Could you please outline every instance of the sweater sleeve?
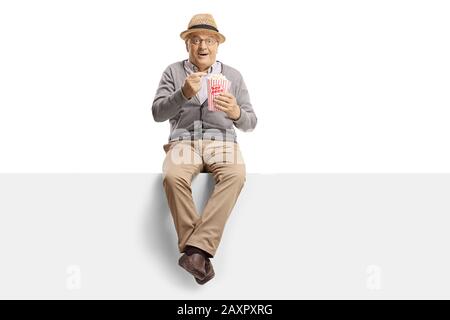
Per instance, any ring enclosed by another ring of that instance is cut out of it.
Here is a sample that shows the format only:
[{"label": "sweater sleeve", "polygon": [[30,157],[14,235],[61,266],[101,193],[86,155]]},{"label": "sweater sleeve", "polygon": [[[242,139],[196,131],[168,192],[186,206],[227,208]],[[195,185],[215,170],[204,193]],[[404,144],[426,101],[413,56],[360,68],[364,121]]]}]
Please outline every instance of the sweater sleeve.
[{"label": "sweater sleeve", "polygon": [[163,73],[153,102],[152,107],[152,112],[155,122],[162,122],[172,118],[177,115],[180,111],[183,103],[189,100],[183,94],[181,88],[175,91],[174,80],[171,71],[168,66]]},{"label": "sweater sleeve", "polygon": [[253,130],[256,126],[257,122],[257,118],[250,101],[250,97],[246,85],[242,76],[240,76],[240,80],[237,89],[237,93],[236,98],[238,106],[239,105],[241,113],[239,118],[233,121],[235,126],[239,129],[245,132]]}]

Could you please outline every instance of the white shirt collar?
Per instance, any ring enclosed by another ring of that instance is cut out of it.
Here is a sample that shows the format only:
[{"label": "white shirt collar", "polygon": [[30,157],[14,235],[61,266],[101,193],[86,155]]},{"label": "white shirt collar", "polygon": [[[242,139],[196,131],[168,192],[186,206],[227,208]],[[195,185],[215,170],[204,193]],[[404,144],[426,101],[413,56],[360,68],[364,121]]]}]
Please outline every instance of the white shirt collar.
[{"label": "white shirt collar", "polygon": [[[193,64],[188,58],[186,61],[185,59],[185,67],[187,72],[188,70],[188,73],[192,73],[197,72],[199,71],[198,67]],[[212,65],[208,68],[207,73],[219,73],[219,70],[220,62],[216,60]]]}]

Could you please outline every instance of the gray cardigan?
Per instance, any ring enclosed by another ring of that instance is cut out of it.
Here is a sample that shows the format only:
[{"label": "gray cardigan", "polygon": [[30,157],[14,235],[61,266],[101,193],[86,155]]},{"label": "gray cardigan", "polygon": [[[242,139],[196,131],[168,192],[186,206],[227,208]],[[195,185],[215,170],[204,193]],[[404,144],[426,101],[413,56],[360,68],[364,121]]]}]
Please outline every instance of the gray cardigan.
[{"label": "gray cardigan", "polygon": [[170,130],[169,141],[189,139],[207,139],[233,141],[237,142],[234,126],[243,131],[252,131],[255,127],[257,122],[257,118],[253,110],[247,88],[239,71],[218,61],[222,68],[221,72],[231,83],[230,93],[234,95],[241,110],[240,118],[234,121],[227,116],[225,112],[221,111],[209,111],[207,107],[208,99],[202,105],[195,96],[190,99],[185,98],[181,89],[187,76],[184,66],[184,60],[172,64],[167,67],[163,73],[153,102],[152,109],[154,120],[158,122],[169,120],[170,124]]}]

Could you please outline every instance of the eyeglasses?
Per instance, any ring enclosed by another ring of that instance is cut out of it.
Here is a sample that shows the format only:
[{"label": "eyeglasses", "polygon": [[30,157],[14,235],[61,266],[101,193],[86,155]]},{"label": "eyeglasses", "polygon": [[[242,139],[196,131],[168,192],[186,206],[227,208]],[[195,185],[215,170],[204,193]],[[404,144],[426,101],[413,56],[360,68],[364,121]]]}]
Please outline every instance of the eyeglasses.
[{"label": "eyeglasses", "polygon": [[190,39],[190,42],[195,45],[200,45],[200,44],[203,40],[207,46],[212,46],[216,44],[217,42],[217,40],[213,38],[209,38],[203,39],[196,37],[194,37]]}]

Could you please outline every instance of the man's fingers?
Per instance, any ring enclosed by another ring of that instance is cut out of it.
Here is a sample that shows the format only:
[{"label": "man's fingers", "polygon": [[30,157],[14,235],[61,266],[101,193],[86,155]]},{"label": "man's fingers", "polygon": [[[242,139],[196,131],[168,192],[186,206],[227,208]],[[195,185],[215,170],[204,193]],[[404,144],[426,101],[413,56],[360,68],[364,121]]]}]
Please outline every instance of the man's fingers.
[{"label": "man's fingers", "polygon": [[189,75],[189,77],[194,78],[202,78],[200,77],[204,76],[208,74],[205,72],[195,72],[197,73],[193,73]]},{"label": "man's fingers", "polygon": [[194,83],[200,83],[201,81],[201,79],[199,78],[192,78],[187,80],[189,81],[187,82]]},{"label": "man's fingers", "polygon": [[230,102],[231,102],[232,99],[230,97],[222,95],[216,95],[214,99],[219,101]]},{"label": "man's fingers", "polygon": [[224,102],[220,101],[216,101],[216,105],[220,108],[219,109],[223,110],[221,109],[226,110],[227,108],[227,106]]},{"label": "man's fingers", "polygon": [[218,96],[224,101],[226,101],[230,103],[234,103],[235,99],[235,97],[231,94],[227,92],[223,93],[222,93]]},{"label": "man's fingers", "polygon": [[201,78],[196,77],[194,78],[188,78],[186,81],[192,84],[197,84],[201,83]]}]

